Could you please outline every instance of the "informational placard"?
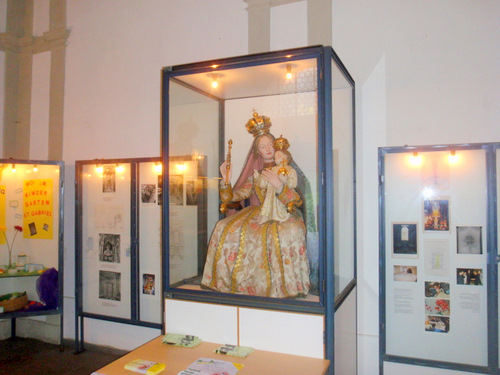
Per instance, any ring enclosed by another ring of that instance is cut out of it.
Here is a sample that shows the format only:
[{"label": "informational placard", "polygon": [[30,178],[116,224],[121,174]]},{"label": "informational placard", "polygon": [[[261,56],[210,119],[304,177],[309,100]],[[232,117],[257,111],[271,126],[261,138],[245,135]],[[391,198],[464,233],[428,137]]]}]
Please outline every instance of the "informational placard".
[{"label": "informational placard", "polygon": [[52,239],[53,235],[53,179],[31,179],[23,181],[23,232],[24,238],[43,239]]},{"label": "informational placard", "polygon": [[471,149],[456,151],[454,163],[449,157],[451,153],[442,149],[416,153],[405,151],[385,154],[384,196],[385,230],[385,335],[387,355],[486,367],[488,363],[487,292],[486,286],[487,252],[484,247],[488,225],[486,190],[487,179],[486,154],[483,149]]}]

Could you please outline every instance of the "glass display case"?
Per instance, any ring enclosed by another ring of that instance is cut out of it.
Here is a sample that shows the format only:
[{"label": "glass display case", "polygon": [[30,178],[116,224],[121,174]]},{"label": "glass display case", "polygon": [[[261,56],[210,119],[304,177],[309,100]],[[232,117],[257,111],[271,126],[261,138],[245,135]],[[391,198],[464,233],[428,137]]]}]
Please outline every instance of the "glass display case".
[{"label": "glass display case", "polygon": [[27,293],[16,298],[0,299],[0,319],[10,318],[12,323],[12,336],[16,335],[15,318],[48,315],[60,315],[60,343],[62,347],[63,329],[63,240],[64,162],[48,161],[3,159],[0,162],[0,295],[13,297],[18,293]]},{"label": "glass display case", "polygon": [[76,161],[76,270],[75,287],[76,303],[76,338],[77,352],[83,349],[84,338],[83,319],[88,318],[112,321],[161,329],[163,320],[162,300],[161,239],[161,210],[163,199],[161,188],[163,178],[160,157],[154,158],[108,159]]},{"label": "glass display case", "polygon": [[498,373],[498,231],[497,227],[498,207],[497,201],[498,177],[498,144],[472,144],[379,148],[380,198],[380,328],[381,367],[386,361],[484,373]]},{"label": "glass display case", "polygon": [[168,67],[163,69],[163,128],[162,161],[165,168],[163,219],[164,281],[167,297],[171,298],[318,313],[333,312],[335,297],[339,300],[355,286],[354,82],[331,47],[316,46]]}]

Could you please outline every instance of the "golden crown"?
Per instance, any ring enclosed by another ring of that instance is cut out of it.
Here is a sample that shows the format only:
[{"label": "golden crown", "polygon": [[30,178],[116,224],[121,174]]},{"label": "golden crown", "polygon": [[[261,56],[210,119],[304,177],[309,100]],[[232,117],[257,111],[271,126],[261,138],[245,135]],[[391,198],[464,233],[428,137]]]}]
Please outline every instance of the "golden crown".
[{"label": "golden crown", "polygon": [[287,150],[290,146],[290,144],[287,139],[280,135],[280,137],[276,139],[273,143],[273,146],[276,151],[287,151]]},{"label": "golden crown", "polygon": [[253,117],[247,122],[246,127],[247,131],[255,137],[265,134],[268,134],[272,125],[270,118],[266,116],[260,116],[257,112],[253,111]]}]

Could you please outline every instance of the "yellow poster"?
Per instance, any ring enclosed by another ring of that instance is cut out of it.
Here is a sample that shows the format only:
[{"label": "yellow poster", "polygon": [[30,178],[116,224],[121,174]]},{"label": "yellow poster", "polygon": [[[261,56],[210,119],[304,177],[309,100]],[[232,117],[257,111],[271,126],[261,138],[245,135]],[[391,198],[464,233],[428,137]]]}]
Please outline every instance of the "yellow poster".
[{"label": "yellow poster", "polygon": [[45,239],[52,239],[53,235],[53,179],[36,179],[34,180],[24,180],[23,185],[23,230],[24,238]]},{"label": "yellow poster", "polygon": [[[2,228],[6,226],[6,193],[5,189],[6,189],[5,185],[0,185],[0,228]],[[6,244],[6,240],[4,235],[0,234],[0,245],[2,244]]]}]

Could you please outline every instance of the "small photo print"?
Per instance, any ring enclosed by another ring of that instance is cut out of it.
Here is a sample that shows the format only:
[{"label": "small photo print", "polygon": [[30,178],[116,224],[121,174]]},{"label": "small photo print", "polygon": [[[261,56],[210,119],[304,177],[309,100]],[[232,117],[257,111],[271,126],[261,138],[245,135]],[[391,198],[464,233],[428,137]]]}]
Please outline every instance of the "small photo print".
[{"label": "small photo print", "polygon": [[187,181],[185,185],[186,189],[186,205],[190,206],[197,205],[198,201],[198,193],[195,181]]},{"label": "small photo print", "polygon": [[483,285],[483,273],[482,269],[468,268],[457,268],[457,285]]},{"label": "small photo print", "polygon": [[450,299],[450,284],[446,282],[425,282],[425,297],[430,298]]},{"label": "small photo print", "polygon": [[482,254],[482,227],[478,226],[457,226],[457,254]]},{"label": "small photo print", "polygon": [[183,205],[183,175],[170,175],[169,178],[169,194],[170,204],[173,205]]},{"label": "small photo print", "polygon": [[155,295],[155,275],[153,274],[143,274],[143,294],[151,295]]},{"label": "small photo print", "polygon": [[440,299],[426,298],[425,301],[425,305],[426,313],[429,314],[434,315],[449,316],[450,314],[450,300],[446,299]]},{"label": "small photo print", "polygon": [[142,184],[141,187],[141,202],[144,203],[156,203],[156,185],[154,184]]},{"label": "small photo print", "polygon": [[392,227],[393,235],[393,257],[399,257],[416,258],[418,254],[417,239],[417,223],[393,223]]},{"label": "small photo print", "polygon": [[449,200],[445,199],[441,199],[439,200],[424,200],[424,231],[449,231]]},{"label": "small photo print", "polygon": [[425,325],[425,331],[432,332],[448,333],[450,329],[450,319],[449,317],[439,316],[434,316],[428,315],[426,316]]},{"label": "small photo print", "polygon": [[394,281],[411,282],[416,282],[417,280],[417,266],[398,265],[394,265]]},{"label": "small photo print", "polygon": [[44,222],[43,229],[44,231],[48,231],[49,229],[49,224],[45,223]]},{"label": "small photo print", "polygon": [[120,263],[120,234],[111,234],[99,233],[99,259],[101,262]]},{"label": "small photo print", "polygon": [[106,193],[112,192],[116,192],[115,170],[115,166],[111,165],[106,165],[108,166],[104,166],[103,173],[103,192]]},{"label": "small photo print", "polygon": [[157,192],[158,198],[158,205],[162,205],[163,203],[163,175],[161,174],[159,175],[158,176],[158,194]]},{"label": "small photo print", "polygon": [[109,271],[105,271],[99,270],[99,298],[108,300],[119,301],[121,300],[121,273]]},{"label": "small photo print", "polygon": [[35,236],[37,233],[36,225],[35,222],[32,222],[28,224],[29,229],[30,233],[31,236]]}]

